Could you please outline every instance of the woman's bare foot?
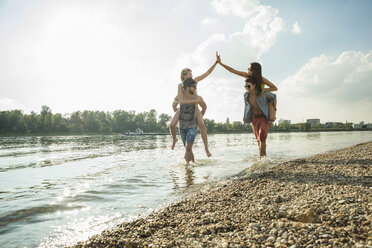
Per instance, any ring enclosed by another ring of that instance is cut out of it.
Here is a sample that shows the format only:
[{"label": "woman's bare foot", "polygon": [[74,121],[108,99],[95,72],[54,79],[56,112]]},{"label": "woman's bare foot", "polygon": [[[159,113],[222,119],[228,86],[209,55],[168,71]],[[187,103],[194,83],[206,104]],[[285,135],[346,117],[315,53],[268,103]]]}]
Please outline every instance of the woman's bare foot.
[{"label": "woman's bare foot", "polygon": [[212,155],[209,150],[210,149],[207,149],[205,150],[208,157],[211,157]]},{"label": "woman's bare foot", "polygon": [[172,150],[174,150],[176,143],[178,140],[176,137],[173,141],[173,143],[171,147]]}]

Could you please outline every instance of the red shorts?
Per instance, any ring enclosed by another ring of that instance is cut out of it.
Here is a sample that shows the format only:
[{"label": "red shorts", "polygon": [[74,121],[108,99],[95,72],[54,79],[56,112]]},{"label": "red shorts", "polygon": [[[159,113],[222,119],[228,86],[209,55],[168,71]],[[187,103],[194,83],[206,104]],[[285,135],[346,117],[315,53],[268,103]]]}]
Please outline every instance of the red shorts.
[{"label": "red shorts", "polygon": [[257,142],[265,142],[268,134],[269,124],[267,124],[267,120],[266,116],[260,116],[258,117],[252,116],[252,128],[256,138]]}]

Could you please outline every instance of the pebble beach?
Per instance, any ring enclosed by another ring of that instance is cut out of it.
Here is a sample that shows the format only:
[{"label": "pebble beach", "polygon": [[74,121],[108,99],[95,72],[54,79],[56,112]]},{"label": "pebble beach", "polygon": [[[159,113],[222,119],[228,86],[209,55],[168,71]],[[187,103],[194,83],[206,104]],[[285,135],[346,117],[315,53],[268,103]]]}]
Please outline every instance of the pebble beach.
[{"label": "pebble beach", "polygon": [[213,184],[183,199],[147,216],[128,223],[124,223],[93,237],[86,241],[78,243],[75,247],[292,247],[372,247],[372,142],[287,162],[274,166],[269,163],[258,163],[245,171],[237,178]]}]

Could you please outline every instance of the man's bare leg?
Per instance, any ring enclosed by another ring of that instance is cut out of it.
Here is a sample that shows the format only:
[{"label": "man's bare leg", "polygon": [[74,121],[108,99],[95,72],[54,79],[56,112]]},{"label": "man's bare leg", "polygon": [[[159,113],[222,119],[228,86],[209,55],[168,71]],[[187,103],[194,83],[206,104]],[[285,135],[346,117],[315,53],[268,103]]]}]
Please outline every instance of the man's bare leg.
[{"label": "man's bare leg", "polygon": [[189,151],[187,151],[186,150],[185,155],[184,157],[187,164],[188,165],[191,160],[191,156]]},{"label": "man's bare leg", "polygon": [[208,145],[207,131],[203,120],[203,117],[200,111],[198,111],[197,114],[197,121],[200,128],[200,130],[203,142],[204,143],[205,151],[208,157],[212,156],[212,155],[209,150]]},{"label": "man's bare leg", "polygon": [[191,162],[195,163],[194,155],[192,151],[191,152]]},{"label": "man's bare leg", "polygon": [[180,110],[177,110],[175,113],[175,114],[170,124],[170,132],[172,136],[173,142],[171,147],[172,151],[175,147],[175,145],[178,140],[176,136],[176,126],[179,120],[180,116]]},{"label": "man's bare leg", "polygon": [[188,165],[190,161],[194,162],[194,157],[192,151],[192,143],[186,143],[186,147],[184,148],[186,148],[185,159],[187,163]]}]

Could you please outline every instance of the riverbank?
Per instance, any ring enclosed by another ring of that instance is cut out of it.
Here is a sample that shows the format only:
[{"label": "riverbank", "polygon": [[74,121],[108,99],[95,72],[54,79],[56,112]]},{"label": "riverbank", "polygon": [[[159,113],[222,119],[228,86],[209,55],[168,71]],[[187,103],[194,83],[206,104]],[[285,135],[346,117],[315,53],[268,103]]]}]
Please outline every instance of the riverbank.
[{"label": "riverbank", "polygon": [[[33,137],[44,136],[48,137],[53,136],[88,136],[105,135],[110,136],[114,135],[137,136],[152,136],[161,135],[161,136],[165,135],[167,136],[171,134],[169,132],[155,133],[145,133],[137,135],[127,135],[123,133],[117,133],[113,132],[109,133],[89,132],[82,133],[80,132],[39,132],[35,133],[29,132],[0,132],[0,137],[7,137],[28,136]],[[300,130],[275,130],[274,128],[270,128],[270,133],[304,133],[327,132],[361,132],[359,131],[367,132],[371,132],[372,129],[362,128],[364,129],[345,129],[341,128],[337,129],[335,128],[331,129],[314,129],[306,131]],[[208,131],[208,134],[236,134],[253,133],[252,129],[248,130],[238,130],[232,131],[234,130],[222,131],[217,132],[215,131]]]},{"label": "riverbank", "polygon": [[183,247],[372,247],[372,142],[288,162],[272,167],[255,165],[256,171],[243,178],[216,184],[208,190],[197,193],[148,216],[129,223],[124,223],[117,227],[76,245],[76,247]]}]

